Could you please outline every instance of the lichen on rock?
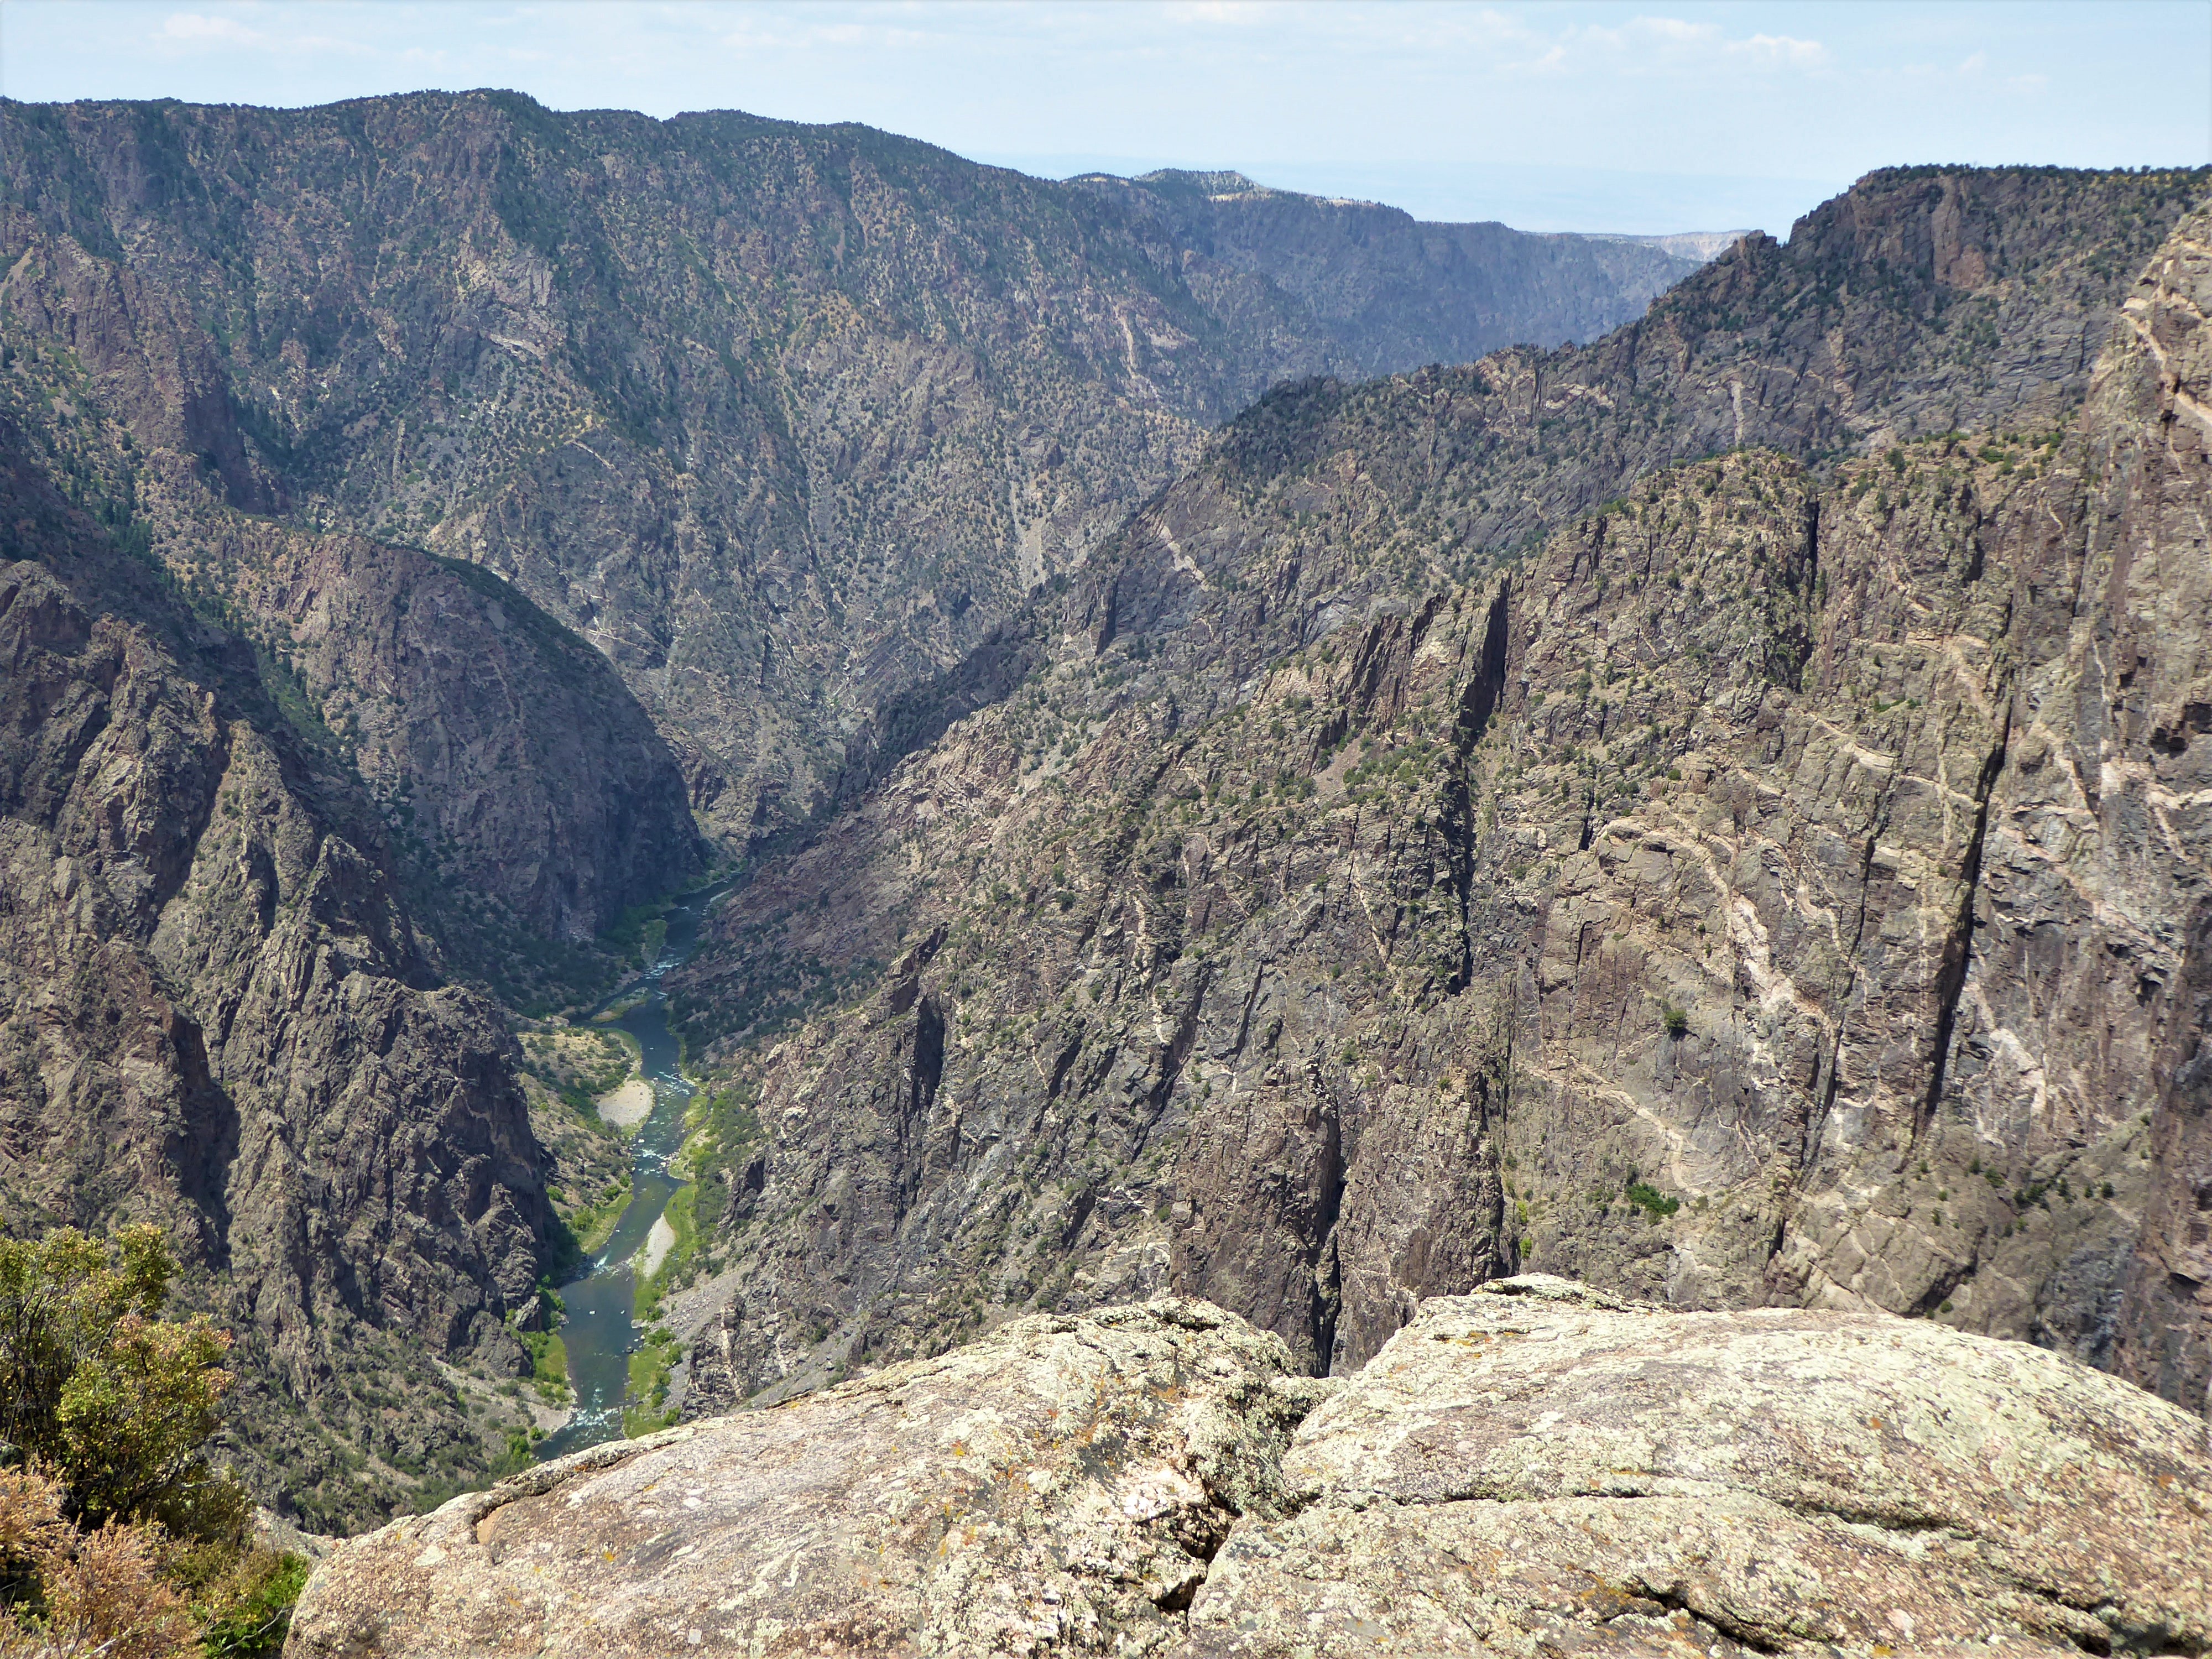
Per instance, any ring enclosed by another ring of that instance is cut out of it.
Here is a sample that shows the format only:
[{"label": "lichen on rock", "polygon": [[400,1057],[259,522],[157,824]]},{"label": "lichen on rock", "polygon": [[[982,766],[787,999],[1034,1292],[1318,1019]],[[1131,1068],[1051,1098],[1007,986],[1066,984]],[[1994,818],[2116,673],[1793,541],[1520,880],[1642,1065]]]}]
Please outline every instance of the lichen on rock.
[{"label": "lichen on rock", "polygon": [[974,1345],[795,1401],[582,1452],[343,1547],[308,1583],[288,1650],[295,1659],[512,1653],[592,1656],[653,1652],[1248,1656],[2212,1651],[2212,1462],[2199,1421],[2135,1387],[2045,1351],[1886,1316],[1797,1310],[1681,1314],[1530,1275],[1431,1302],[1355,1376],[1334,1382],[1291,1376],[1283,1342],[1206,1304],[1174,1300],[1014,1322]]},{"label": "lichen on rock", "polygon": [[1316,1395],[1279,1340],[1201,1303],[1164,1302],[1079,1318],[1036,1316],[942,1358],[895,1366],[821,1395],[581,1452],[350,1544],[302,1601],[289,1651],[300,1655],[657,1652],[690,1645],[734,1652],[1164,1651],[1182,1635],[1182,1612],[1235,1522],[1272,1504],[1289,1434]]}]

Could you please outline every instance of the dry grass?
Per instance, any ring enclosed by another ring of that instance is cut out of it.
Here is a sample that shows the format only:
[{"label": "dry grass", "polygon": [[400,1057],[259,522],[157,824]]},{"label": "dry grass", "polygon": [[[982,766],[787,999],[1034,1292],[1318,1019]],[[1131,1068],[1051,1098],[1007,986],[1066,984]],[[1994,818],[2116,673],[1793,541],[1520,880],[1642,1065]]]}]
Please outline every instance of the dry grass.
[{"label": "dry grass", "polygon": [[109,1522],[92,1533],[81,1533],[62,1516],[60,1485],[34,1470],[0,1470],[0,1560],[28,1566],[43,1611],[36,1617],[0,1615],[0,1659],[179,1659],[193,1650],[194,1633],[182,1601],[161,1576],[165,1539],[158,1528]]}]

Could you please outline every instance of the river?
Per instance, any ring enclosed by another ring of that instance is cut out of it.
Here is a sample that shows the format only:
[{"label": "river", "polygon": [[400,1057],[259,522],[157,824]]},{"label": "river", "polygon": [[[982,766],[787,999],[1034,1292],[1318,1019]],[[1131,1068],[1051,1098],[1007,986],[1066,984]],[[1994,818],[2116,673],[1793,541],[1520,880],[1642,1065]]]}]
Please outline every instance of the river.
[{"label": "river", "polygon": [[622,1437],[629,1357],[638,1346],[635,1260],[677,1188],[667,1170],[684,1139],[685,1114],[695,1087],[681,1071],[679,1046],[667,1027],[664,976],[692,952],[705,915],[726,886],[690,895],[667,912],[667,934],[659,957],[642,980],[626,987],[601,1007],[616,1006],[642,992],[644,996],[611,1023],[635,1037],[653,1096],[653,1109],[631,1139],[632,1196],[610,1237],[583,1276],[560,1287],[568,1314],[560,1329],[577,1404],[569,1421],[538,1444],[541,1460]]}]

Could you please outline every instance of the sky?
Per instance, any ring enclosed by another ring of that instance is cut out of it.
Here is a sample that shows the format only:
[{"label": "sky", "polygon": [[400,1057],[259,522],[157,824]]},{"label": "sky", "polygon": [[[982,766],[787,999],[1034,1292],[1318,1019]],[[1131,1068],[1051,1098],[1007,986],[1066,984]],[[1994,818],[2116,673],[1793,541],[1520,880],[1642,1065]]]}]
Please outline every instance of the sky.
[{"label": "sky", "polygon": [[1431,220],[1499,220],[1528,229],[1647,233],[1761,228],[1773,234],[1873,167],[1904,162],[2203,165],[2212,161],[2212,0],[2099,0],[2098,3],[1853,0],[1847,3],[1638,3],[1432,0],[881,0],[880,3],[617,0],[0,0],[0,94],[27,100],[149,97],[290,106],[422,88],[515,88],[556,108],[623,107],[660,116],[720,107],[802,122],[860,121],[1045,177],[1160,167],[1234,167],[1272,185],[1389,202]]}]

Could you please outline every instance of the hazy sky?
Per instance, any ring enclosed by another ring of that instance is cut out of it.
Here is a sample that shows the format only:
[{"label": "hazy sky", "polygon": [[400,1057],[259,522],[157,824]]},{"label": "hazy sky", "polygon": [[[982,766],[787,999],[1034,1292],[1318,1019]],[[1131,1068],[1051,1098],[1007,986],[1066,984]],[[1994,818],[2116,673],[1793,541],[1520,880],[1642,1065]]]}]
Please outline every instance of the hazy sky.
[{"label": "hazy sky", "polygon": [[1092,167],[1237,167],[1268,183],[1390,201],[1430,218],[1499,219],[1526,228],[1649,231],[1759,226],[1783,234],[1794,217],[1873,166],[1904,161],[2200,164],[2212,161],[2212,0],[2103,0],[2103,3],[1283,3],[1279,0],[982,0],[979,3],[781,3],[351,0],[0,0],[0,94],[27,100],[124,97],[297,105],[422,88],[516,87],[558,108],[622,106],[656,115],[720,106],[809,122],[855,120],[923,138],[975,158],[1056,176]]}]

